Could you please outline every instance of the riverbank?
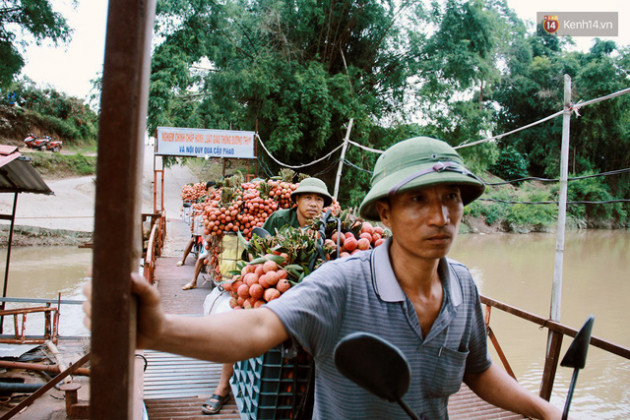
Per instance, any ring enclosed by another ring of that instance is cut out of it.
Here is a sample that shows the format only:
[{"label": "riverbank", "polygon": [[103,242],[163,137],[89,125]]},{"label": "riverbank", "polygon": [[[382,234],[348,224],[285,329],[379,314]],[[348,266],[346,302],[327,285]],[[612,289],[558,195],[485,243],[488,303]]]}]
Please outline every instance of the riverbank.
[{"label": "riverbank", "polygon": [[[47,159],[50,166],[42,176],[54,193],[50,196],[35,194],[18,194],[13,245],[18,247],[25,246],[75,246],[87,241],[91,236],[94,224],[95,176],[79,176],[70,170],[71,177],[55,159]],[[501,191],[489,188],[486,199],[476,201],[466,208],[459,233],[466,234],[553,232],[556,228],[557,206],[544,204],[538,205],[514,205],[507,202],[539,201],[543,198],[534,195],[546,190],[544,200],[553,200],[544,184],[517,189],[511,186],[501,187]],[[225,168],[218,162],[202,160],[192,160],[186,164],[165,167],[164,179],[168,191],[164,196],[167,218],[178,218],[181,207],[180,191],[185,184],[219,177],[222,172],[235,171],[236,167]],[[144,161],[142,193],[142,212],[151,213],[153,208],[153,147],[147,144],[144,151]],[[569,214],[567,220],[567,230],[580,230],[586,228],[623,228],[623,224],[615,222],[615,218],[603,218],[607,223],[596,223],[573,217]],[[0,214],[11,214],[14,194],[0,194]],[[7,247],[9,223],[5,220],[0,222],[0,247]],[[510,196],[497,196],[510,192]]]},{"label": "riverbank", "polygon": [[[91,242],[92,236],[92,232],[78,231],[62,229],[51,229],[35,226],[30,226],[16,225],[14,229],[12,241],[12,247],[19,247],[54,246],[79,246]],[[10,225],[0,225],[0,248],[7,248],[8,244]]]}]

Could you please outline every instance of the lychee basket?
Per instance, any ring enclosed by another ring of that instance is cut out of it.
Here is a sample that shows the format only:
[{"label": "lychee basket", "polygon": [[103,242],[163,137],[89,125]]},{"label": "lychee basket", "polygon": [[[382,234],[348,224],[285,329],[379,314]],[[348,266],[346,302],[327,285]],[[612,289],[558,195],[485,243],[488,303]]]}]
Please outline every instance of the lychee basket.
[{"label": "lychee basket", "polygon": [[258,357],[234,363],[234,373],[230,381],[233,394],[242,419],[252,420],[259,419],[286,419],[309,418],[312,407],[312,386],[310,386],[314,368],[311,356],[303,349],[298,349],[285,345],[281,345]]}]

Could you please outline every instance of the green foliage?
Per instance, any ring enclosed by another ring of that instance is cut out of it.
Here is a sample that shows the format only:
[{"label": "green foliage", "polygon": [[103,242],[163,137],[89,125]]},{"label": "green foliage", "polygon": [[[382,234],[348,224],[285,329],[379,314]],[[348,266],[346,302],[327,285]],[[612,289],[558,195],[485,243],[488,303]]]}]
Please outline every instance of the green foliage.
[{"label": "green foliage", "polygon": [[[493,98],[500,106],[496,114],[497,128],[503,133],[541,119],[563,109],[563,76],[567,73],[572,79],[572,102],[576,103],[612,93],[627,87],[627,76],[624,67],[630,59],[630,51],[626,48],[617,48],[613,42],[598,40],[588,53],[562,51],[565,45],[554,36],[540,34],[527,37],[514,44],[506,60],[508,68],[500,83],[493,91]],[[571,171],[578,172],[593,170],[599,173],[628,167],[630,159],[630,99],[627,95],[601,102],[579,110],[581,117],[572,116],[570,138]],[[512,147],[529,158],[528,171],[530,175],[557,179],[559,173],[560,149],[562,134],[562,118],[557,118],[503,139],[500,143],[501,148]],[[630,186],[630,175],[606,177],[605,181],[616,196],[629,196]]]},{"label": "green foliage", "polygon": [[506,180],[514,180],[527,177],[528,176],[527,169],[527,159],[512,147],[508,147],[500,151],[499,155],[495,163],[487,169],[495,175]]},{"label": "green foliage", "polygon": [[62,15],[52,10],[52,2],[48,0],[3,0],[0,4],[0,89],[7,88],[24,65],[24,59],[21,54],[18,46],[28,42],[24,39],[18,39],[21,30],[33,36],[35,41],[39,43],[47,39],[52,41],[55,45],[68,42],[72,32]]},{"label": "green foliage", "polygon": [[[607,204],[576,204],[568,206],[568,213],[575,219],[582,222],[591,227],[600,227],[605,226],[610,227],[612,223],[621,226],[627,224],[628,220],[628,215],[627,206],[622,203],[609,203]],[[615,198],[610,191],[610,187],[605,183],[601,177],[593,177],[573,181],[568,184],[568,189],[567,193],[568,201],[605,201],[614,200]],[[592,175],[592,172],[586,172],[579,175],[584,176]]]},{"label": "green foliage", "polygon": [[553,204],[531,204],[529,203],[554,202],[553,191],[550,187],[525,182],[521,188],[514,188],[510,186],[490,187],[483,196],[484,200],[477,200],[465,208],[465,214],[474,217],[483,217],[488,225],[493,226],[502,231],[521,233],[535,231],[545,231],[550,229],[555,225],[557,217],[557,206]]},{"label": "green foliage", "polygon": [[[400,140],[421,134],[441,138],[454,145],[510,131],[556,113],[563,108],[563,78],[566,73],[573,79],[572,103],[611,93],[627,86],[626,70],[630,65],[630,49],[599,40],[588,53],[566,51],[572,40],[540,32],[528,34],[525,25],[502,0],[448,0],[441,2],[345,2],[297,0],[291,3],[268,0],[212,2],[208,0],[160,0],[156,11],[159,42],[153,54],[148,122],[150,131],[159,125],[224,129],[257,130],[268,149],[277,159],[290,165],[311,162],[341,144],[349,118],[354,118],[351,140],[381,150]],[[571,117],[571,172],[608,171],[630,166],[630,96],[626,95],[579,110],[581,118]],[[497,144],[485,144],[459,150],[468,164],[478,172],[489,168],[507,179],[531,176],[558,178],[563,119],[557,118],[501,139]],[[342,206],[357,206],[365,195],[377,155],[351,146],[345,158],[356,167],[345,165],[339,195]],[[532,226],[545,227],[551,206],[516,206],[485,203],[466,211],[479,213],[492,223],[517,224],[531,216]],[[333,158],[301,170],[322,177],[332,189],[338,163]],[[604,181],[614,196],[630,198],[630,174],[607,177]],[[260,165],[268,175],[277,173],[279,166],[258,149]],[[533,193],[520,189],[526,202]]]},{"label": "green foliage", "polygon": [[[506,216],[506,222],[512,231],[521,231],[526,230],[543,231],[554,226],[557,221],[557,206],[553,204],[515,204],[510,207]],[[536,187],[530,188],[526,186],[522,192],[521,199],[527,202],[544,202],[553,201],[550,190]]]},{"label": "green foliage", "polygon": [[494,201],[476,200],[465,208],[465,214],[469,214],[474,217],[484,217],[486,224],[491,226],[496,225],[501,225],[504,220],[509,210],[509,204],[502,202],[503,201],[513,201],[515,196],[511,190],[506,188],[499,188],[501,189],[494,190],[488,189],[483,197],[489,200],[498,200]]},{"label": "green foliage", "polygon": [[0,126],[0,133],[8,134],[25,137],[28,132],[32,131],[34,126],[40,130],[42,135],[53,135],[70,142],[76,142],[80,140],[96,140],[98,128],[98,116],[81,100],[49,88],[40,89],[27,80],[14,83],[11,88],[16,94],[19,107],[11,108],[5,108],[5,116],[12,115],[11,121],[6,128]]},{"label": "green foliage", "polygon": [[26,153],[31,159],[32,166],[43,176],[46,177],[77,176],[84,176],[96,174],[96,156],[85,156],[79,153],[77,154],[67,155],[55,153],[49,153]]},{"label": "green foliage", "polygon": [[[294,164],[310,162],[340,144],[345,136],[344,126],[353,118],[352,140],[375,147],[386,146],[376,122],[399,114],[405,107],[405,96],[411,87],[407,82],[420,58],[417,31],[402,24],[408,19],[420,25],[425,19],[421,3],[396,4],[371,0],[364,2],[279,2],[264,0],[249,2],[234,0],[219,4],[207,1],[186,2],[179,0],[158,2],[158,30],[164,41],[156,47],[152,64],[149,111],[149,130],[161,125],[251,130],[256,128],[270,151],[280,161]],[[317,174],[332,186],[335,172],[330,161],[307,168],[312,175]],[[262,153],[259,158],[270,173],[277,173],[278,166]],[[343,191],[358,187],[357,183],[345,183]],[[357,195],[358,191],[345,194],[348,198]]]}]

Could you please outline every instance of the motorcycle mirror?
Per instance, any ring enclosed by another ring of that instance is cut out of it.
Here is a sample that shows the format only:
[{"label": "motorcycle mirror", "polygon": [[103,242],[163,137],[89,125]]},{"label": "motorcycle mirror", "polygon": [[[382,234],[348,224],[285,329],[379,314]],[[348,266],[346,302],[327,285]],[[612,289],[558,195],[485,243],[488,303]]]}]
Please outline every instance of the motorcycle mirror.
[{"label": "motorcycle mirror", "polygon": [[594,316],[590,315],[587,320],[578,332],[570,345],[561,362],[561,366],[579,369],[583,369],[585,366],[587,354],[589,346],[592,329],[594,321]]},{"label": "motorcycle mirror", "polygon": [[402,397],[408,390],[411,378],[411,373],[407,359],[401,351],[388,341],[370,333],[362,332],[356,332],[345,336],[337,345],[334,351],[334,359],[337,369],[346,377],[377,396],[391,402],[398,402],[412,419],[418,418],[403,401]]},{"label": "motorcycle mirror", "polygon": [[592,329],[594,321],[594,316],[590,315],[587,320],[577,333],[561,362],[561,366],[566,367],[574,368],[574,370],[568,391],[562,418],[564,420],[568,418],[568,414],[574,391],[578,375],[579,370],[585,367],[586,359],[591,336]]},{"label": "motorcycle mirror", "polygon": [[262,238],[266,238],[271,236],[271,234],[266,230],[260,227],[254,227],[252,230],[252,235],[254,235],[254,234]]}]

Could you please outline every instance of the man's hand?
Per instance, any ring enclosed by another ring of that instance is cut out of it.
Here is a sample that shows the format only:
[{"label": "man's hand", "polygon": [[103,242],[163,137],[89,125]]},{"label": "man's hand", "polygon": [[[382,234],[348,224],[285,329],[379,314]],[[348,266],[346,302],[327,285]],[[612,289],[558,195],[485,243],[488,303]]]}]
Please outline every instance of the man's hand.
[{"label": "man's hand", "polygon": [[82,305],[84,313],[83,323],[91,332],[91,314],[92,310],[91,306],[92,290],[91,280],[84,284],[83,289],[83,293],[86,298]]},{"label": "man's hand", "polygon": [[132,292],[138,297],[138,310],[136,346],[141,349],[152,348],[158,338],[163,331],[165,323],[165,315],[161,306],[159,292],[142,277],[136,273],[131,273],[132,287]]},{"label": "man's hand", "polygon": [[[156,288],[151,285],[137,273],[131,273],[132,292],[138,297],[137,348],[151,348],[163,331],[165,320],[165,316],[160,303],[160,297]],[[83,287],[83,292],[87,299],[83,304],[83,308],[85,316],[83,322],[86,327],[91,330],[91,326],[92,306],[91,302],[92,296],[92,285],[90,280]]]}]

